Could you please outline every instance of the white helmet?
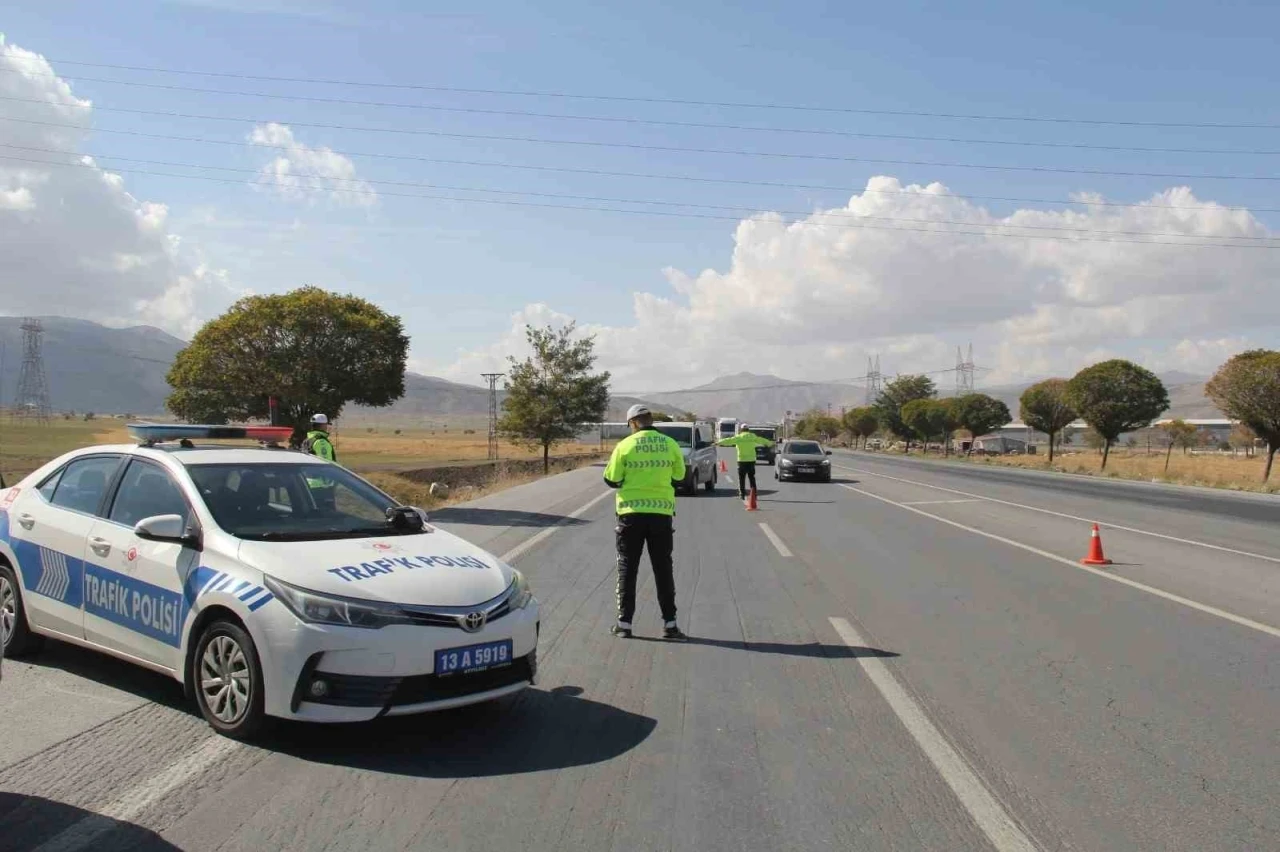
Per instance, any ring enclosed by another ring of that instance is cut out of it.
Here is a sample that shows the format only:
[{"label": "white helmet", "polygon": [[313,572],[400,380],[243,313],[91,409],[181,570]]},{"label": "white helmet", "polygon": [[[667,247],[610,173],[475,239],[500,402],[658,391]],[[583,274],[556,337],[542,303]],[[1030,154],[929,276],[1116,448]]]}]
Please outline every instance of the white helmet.
[{"label": "white helmet", "polygon": [[329,418],[324,413],[317,413],[312,416],[310,421],[312,425],[329,425]]}]

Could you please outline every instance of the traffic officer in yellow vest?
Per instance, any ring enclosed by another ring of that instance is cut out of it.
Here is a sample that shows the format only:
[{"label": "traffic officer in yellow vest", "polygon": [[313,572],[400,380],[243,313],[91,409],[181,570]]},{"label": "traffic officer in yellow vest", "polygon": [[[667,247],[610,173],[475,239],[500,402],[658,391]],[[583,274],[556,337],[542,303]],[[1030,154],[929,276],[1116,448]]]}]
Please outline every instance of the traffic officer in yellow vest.
[{"label": "traffic officer in yellow vest", "polygon": [[747,495],[746,484],[748,480],[752,491],[757,490],[756,475],[756,464],[757,454],[755,449],[759,446],[772,447],[775,442],[750,432],[748,426],[744,424],[739,427],[739,435],[717,441],[716,446],[731,446],[736,448],[739,480],[740,485],[739,490],[740,497],[745,499]]},{"label": "traffic officer in yellow vest", "polygon": [[652,413],[645,405],[633,405],[626,414],[632,433],[615,447],[604,473],[605,484],[619,491],[616,497],[617,603],[617,622],[610,632],[621,638],[631,638],[639,562],[647,544],[664,626],[664,639],[682,641],[688,639],[677,625],[672,554],[674,541],[675,486],[684,480],[686,470],[682,450],[673,439],[654,430]]}]

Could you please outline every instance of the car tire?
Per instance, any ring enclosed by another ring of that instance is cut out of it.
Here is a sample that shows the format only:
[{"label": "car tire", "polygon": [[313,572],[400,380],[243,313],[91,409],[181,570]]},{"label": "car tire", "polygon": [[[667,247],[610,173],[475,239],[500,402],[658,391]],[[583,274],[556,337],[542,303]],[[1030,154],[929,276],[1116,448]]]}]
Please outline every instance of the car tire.
[{"label": "car tire", "polygon": [[708,492],[712,492],[716,489],[717,475],[713,468],[712,476],[704,485],[705,490]]},{"label": "car tire", "polygon": [[240,740],[250,739],[261,730],[266,719],[264,707],[264,684],[260,662],[253,640],[244,628],[233,621],[221,619],[210,623],[201,634],[191,664],[192,685],[201,714],[214,730],[227,737]]},{"label": "car tire", "polygon": [[700,484],[700,476],[695,472],[692,477],[689,492],[689,496],[698,496]]},{"label": "car tire", "polygon": [[0,562],[0,654],[6,657],[14,658],[33,653],[39,650],[44,644],[44,638],[34,633],[28,624],[20,586],[14,569],[7,564]]}]

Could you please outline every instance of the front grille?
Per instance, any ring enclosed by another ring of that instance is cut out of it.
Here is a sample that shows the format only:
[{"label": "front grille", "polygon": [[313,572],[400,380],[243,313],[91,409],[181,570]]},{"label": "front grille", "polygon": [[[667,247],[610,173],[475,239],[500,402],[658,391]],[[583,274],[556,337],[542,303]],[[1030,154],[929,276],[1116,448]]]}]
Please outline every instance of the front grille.
[{"label": "front grille", "polygon": [[536,670],[535,652],[501,668],[496,668],[474,673],[463,673],[440,676],[432,674],[407,677],[400,682],[390,699],[390,706],[412,705],[471,695],[526,681],[532,681]]},{"label": "front grille", "polygon": [[[387,677],[334,674],[318,671],[310,677],[324,679],[329,684],[329,692],[325,697],[317,699],[304,695],[303,700],[318,704],[352,707],[385,707],[424,703],[475,694],[534,679],[537,665],[535,651],[501,668],[492,668],[481,672],[452,674],[441,676],[432,674],[403,677]],[[305,691],[307,684],[300,684]]]}]

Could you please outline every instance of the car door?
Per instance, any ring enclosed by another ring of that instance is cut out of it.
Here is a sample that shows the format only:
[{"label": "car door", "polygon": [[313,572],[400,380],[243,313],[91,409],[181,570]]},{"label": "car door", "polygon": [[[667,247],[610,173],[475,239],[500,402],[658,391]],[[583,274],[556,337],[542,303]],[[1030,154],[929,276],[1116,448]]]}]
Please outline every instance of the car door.
[{"label": "car door", "polygon": [[185,611],[182,589],[188,574],[198,566],[199,552],[179,543],[148,540],[135,535],[134,526],[141,520],[159,515],[180,515],[187,524],[194,518],[191,506],[175,479],[161,464],[134,457],[125,468],[104,515],[88,532],[84,574],[84,623],[85,639],[171,670],[177,670]]},{"label": "car door", "polygon": [[20,493],[10,509],[10,542],[19,565],[28,620],[37,628],[77,638],[83,638],[82,606],[84,561],[88,534],[96,522],[106,495],[123,459],[120,454],[95,454],[74,458],[48,476],[33,489]]}]

